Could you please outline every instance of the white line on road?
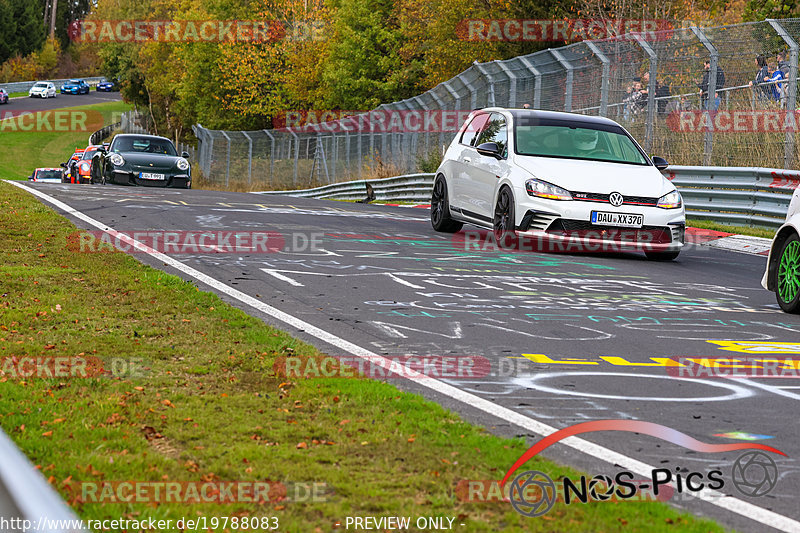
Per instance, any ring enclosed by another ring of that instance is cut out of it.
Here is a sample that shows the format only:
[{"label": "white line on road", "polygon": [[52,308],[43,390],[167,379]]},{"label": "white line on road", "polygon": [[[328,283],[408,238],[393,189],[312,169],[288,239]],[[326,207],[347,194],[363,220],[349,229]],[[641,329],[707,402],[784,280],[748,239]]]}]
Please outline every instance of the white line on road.
[{"label": "white line on road", "polygon": [[293,279],[283,275],[274,270],[262,268],[261,270],[266,273],[278,279],[286,282],[293,286],[304,287],[303,284]]},{"label": "white line on road", "polygon": [[[6,181],[46,201],[67,214],[81,220],[142,251],[161,262],[230,297],[293,328],[299,330],[343,351],[386,369],[397,363],[260,301],[209,276],[165,254],[158,252],[46,194],[21,183]],[[439,380],[425,376],[404,365],[402,372],[410,381],[509,423],[541,436],[553,434],[557,429]],[[705,489],[699,492],[685,494],[749,519],[785,532],[800,532],[800,522],[788,517],[713,490]],[[649,477],[654,467],[648,464],[578,437],[572,436],[559,442],[564,445],[601,461],[624,468],[641,476]]]}]

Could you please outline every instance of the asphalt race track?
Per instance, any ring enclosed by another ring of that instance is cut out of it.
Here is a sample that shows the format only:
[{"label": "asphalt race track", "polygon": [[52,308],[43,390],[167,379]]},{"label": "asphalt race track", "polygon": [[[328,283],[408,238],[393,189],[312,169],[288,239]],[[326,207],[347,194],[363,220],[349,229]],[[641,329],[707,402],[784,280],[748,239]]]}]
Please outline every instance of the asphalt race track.
[{"label": "asphalt race track", "polygon": [[120,101],[121,97],[119,92],[98,92],[91,90],[89,94],[78,95],[64,94],[60,94],[55,98],[47,98],[47,99],[24,97],[17,97],[9,99],[9,103],[0,105],[0,115],[4,118],[11,116],[15,116],[22,112],[31,112],[44,111],[89,105],[93,104],[116,101]]},{"label": "asphalt race track", "polygon": [[[645,434],[608,431],[585,434],[580,438],[617,453],[607,462],[590,446],[553,445],[543,455],[594,474],[614,475],[621,457],[675,472],[722,470],[726,483],[720,491],[733,498],[710,495],[703,500],[675,493],[672,504],[742,531],[800,531],[800,461],[796,401],[800,402],[800,378],[757,377],[678,379],[667,361],[685,358],[793,357],[800,353],[800,317],[781,313],[772,294],[759,287],[766,258],[699,246],[688,247],[675,263],[648,262],[642,254],[574,254],[515,251],[467,251],[458,238],[432,232],[426,210],[227,192],[46,184],[29,185],[115,230],[223,230],[266,231],[282,233],[288,249],[273,253],[169,254],[172,258],[230,287],[365,350],[384,356],[480,356],[488,361],[483,374],[438,380],[522,417],[559,429],[597,419],[639,420],[665,425],[705,443],[745,443],[749,441],[716,435],[733,432],[756,434],[758,441],[783,451],[787,457],[771,454],[778,468],[778,483],[765,496],[745,496],[730,482],[734,462],[743,452],[700,453]],[[481,407],[481,402],[468,402],[416,382],[393,379],[400,388],[417,391],[498,434],[527,437],[531,445],[543,437]],[[334,355],[347,355],[342,348],[254,309],[225,293],[222,298]],[[184,277],[188,275],[153,257],[139,252],[139,260]],[[317,250],[288,246],[292,242],[302,245],[304,240],[316,239]],[[73,214],[69,216],[80,228],[94,229]],[[769,343],[799,343],[795,346],[771,347]],[[57,104],[83,97],[57,98]]]}]

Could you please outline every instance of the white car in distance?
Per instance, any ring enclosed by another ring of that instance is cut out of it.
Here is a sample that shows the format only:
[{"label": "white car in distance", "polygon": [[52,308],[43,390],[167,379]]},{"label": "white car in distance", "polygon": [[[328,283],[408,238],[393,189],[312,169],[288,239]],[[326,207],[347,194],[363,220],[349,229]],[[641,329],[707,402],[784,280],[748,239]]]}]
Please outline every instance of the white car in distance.
[{"label": "white car in distance", "polygon": [[29,90],[29,97],[52,98],[57,98],[57,92],[56,88],[54,84],[50,82],[36,82]]},{"label": "white car in distance", "polygon": [[605,245],[611,243],[622,244],[624,249],[642,249],[650,259],[671,260],[678,256],[683,246],[685,229],[685,212],[681,196],[672,183],[660,173],[668,164],[660,157],[650,158],[623,127],[610,119],[575,114],[522,109],[488,108],[472,112],[448,148],[436,173],[431,200],[431,224],[436,231],[458,232],[465,223],[492,229],[496,239],[528,235],[579,243],[578,251],[617,251]]}]

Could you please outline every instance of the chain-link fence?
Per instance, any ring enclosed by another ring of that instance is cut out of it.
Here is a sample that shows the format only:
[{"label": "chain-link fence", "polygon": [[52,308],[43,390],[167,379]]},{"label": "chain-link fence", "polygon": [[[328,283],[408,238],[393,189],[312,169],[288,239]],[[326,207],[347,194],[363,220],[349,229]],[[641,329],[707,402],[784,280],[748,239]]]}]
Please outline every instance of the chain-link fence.
[{"label": "chain-link fence", "polygon": [[257,131],[216,131],[197,125],[192,128],[199,141],[197,161],[205,179],[220,185],[267,189],[294,189],[354,179],[379,177],[435,170],[444,148],[469,110],[488,106],[521,107],[607,116],[623,124],[650,153],[660,155],[674,164],[798,168],[796,124],[795,120],[800,32],[800,19],[784,19],[709,28],[682,28],[578,43],[507,60],[477,63],[453,78],[420,95],[353,116],[311,124],[306,114],[303,121],[286,121],[286,127]]}]

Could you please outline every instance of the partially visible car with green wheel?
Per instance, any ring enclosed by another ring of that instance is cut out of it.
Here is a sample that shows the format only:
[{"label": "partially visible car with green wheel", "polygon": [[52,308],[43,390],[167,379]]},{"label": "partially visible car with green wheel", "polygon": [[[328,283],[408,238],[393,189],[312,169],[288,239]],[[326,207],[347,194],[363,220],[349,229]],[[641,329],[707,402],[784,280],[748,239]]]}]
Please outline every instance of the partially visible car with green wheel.
[{"label": "partially visible car with green wheel", "polygon": [[785,223],[778,229],[772,243],[765,273],[761,282],[763,287],[776,293],[777,302],[786,313],[800,313],[800,189],[796,189],[790,203]]}]

